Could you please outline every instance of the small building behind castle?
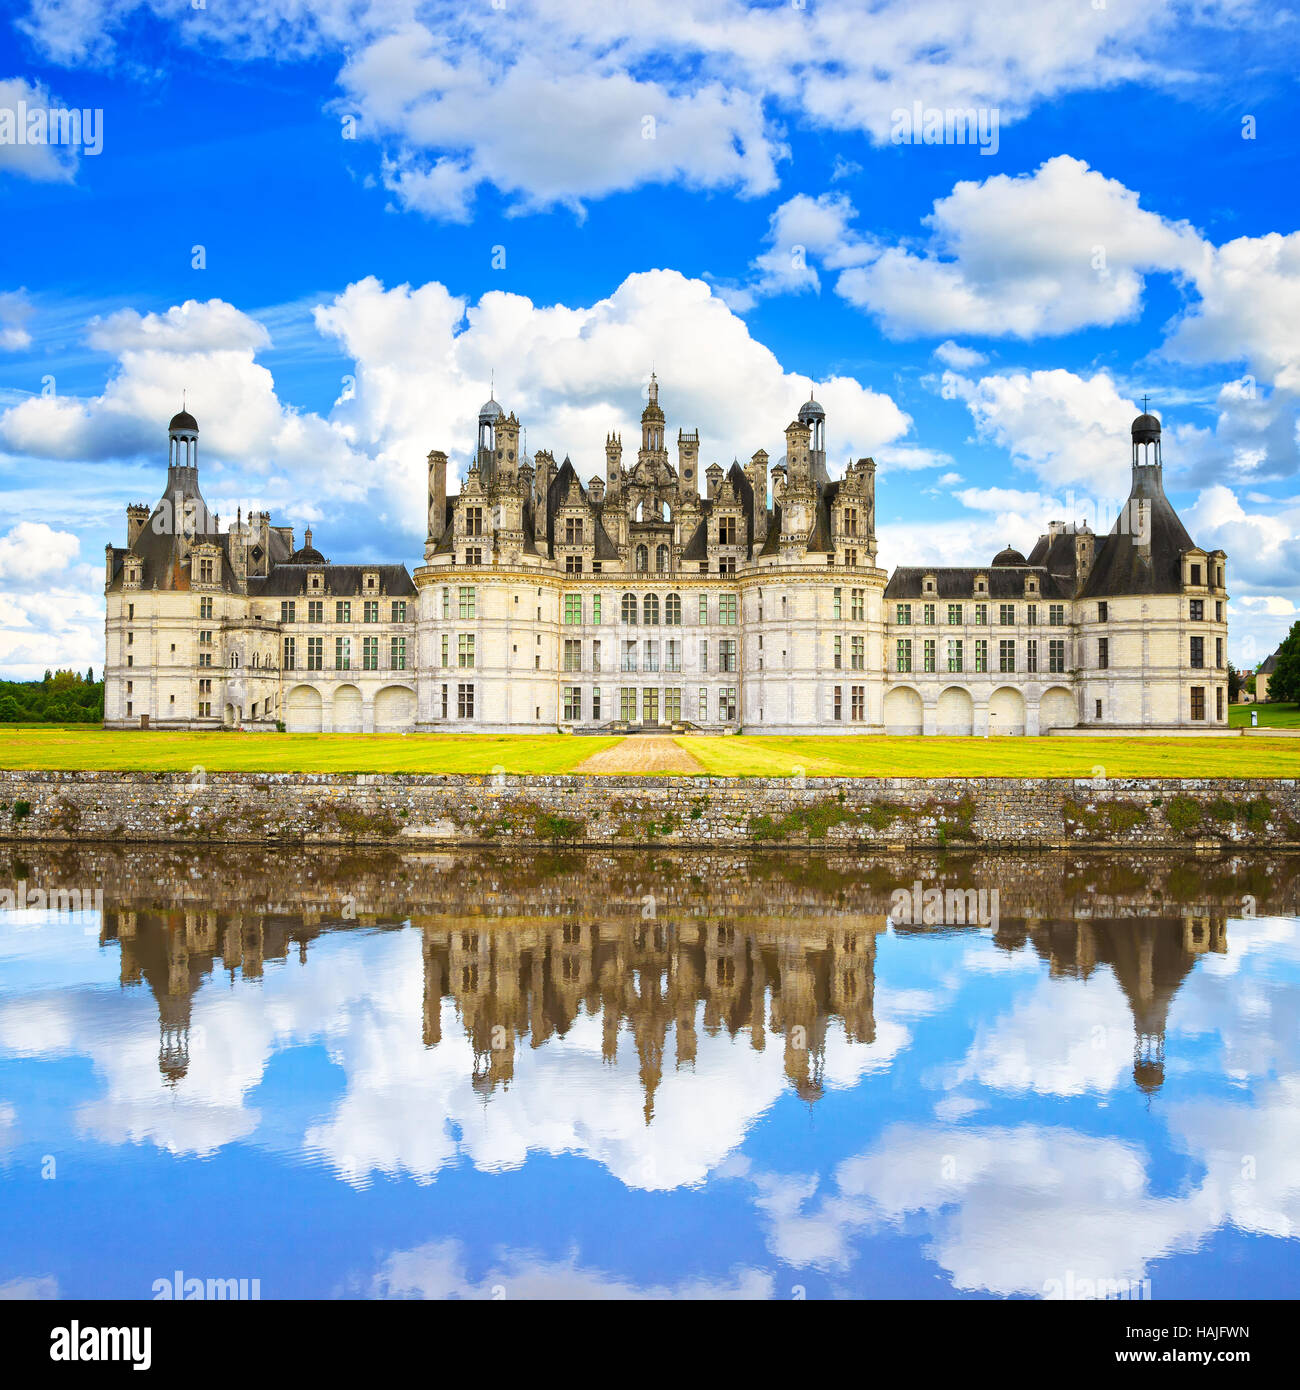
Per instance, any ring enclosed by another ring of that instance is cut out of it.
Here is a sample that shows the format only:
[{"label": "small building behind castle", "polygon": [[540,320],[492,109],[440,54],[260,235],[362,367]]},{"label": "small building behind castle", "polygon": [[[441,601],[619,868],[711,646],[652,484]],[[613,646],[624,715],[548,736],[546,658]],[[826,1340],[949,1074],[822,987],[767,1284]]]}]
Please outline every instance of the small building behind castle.
[{"label": "small building behind castle", "polygon": [[1145,413],[1132,422],[1131,495],[1108,535],[1055,521],[1026,556],[1008,546],[983,566],[877,567],[874,460],[851,460],[838,480],[827,473],[827,415],[812,398],[798,408],[777,463],[760,447],[747,462],[700,469],[700,434],[679,429],[671,459],[665,413],[652,375],[635,458],[625,462],[620,434],[607,435],[604,468],[583,480],[570,458],[520,451],[520,420],[489,398],[459,495],[448,496],[448,454],[429,452],[427,526],[422,565],[332,563],[314,542],[258,512],[223,529],[200,492],[197,420],[184,409],[169,422],[167,485],[157,506],[129,505],[125,545],[106,547],[105,726],[116,728],[512,732],[607,728],[696,728],[717,732],[1037,735],[1071,730],[1208,731],[1227,728],[1226,554],[1197,547],[1163,491],[1160,421]]}]

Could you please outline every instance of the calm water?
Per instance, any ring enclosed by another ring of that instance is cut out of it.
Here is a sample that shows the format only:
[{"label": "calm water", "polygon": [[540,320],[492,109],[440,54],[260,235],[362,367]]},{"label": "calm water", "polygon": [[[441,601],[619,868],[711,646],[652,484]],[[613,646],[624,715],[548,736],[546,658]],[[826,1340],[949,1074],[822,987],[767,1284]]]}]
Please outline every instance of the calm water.
[{"label": "calm water", "polygon": [[[261,1298],[359,1296],[1039,1297],[1111,1287],[1148,1297],[1286,1297],[1300,1289],[1300,860],[1048,856],[973,858],[604,854],[254,853],[79,847],[0,865],[0,1155],[0,1295],[149,1298],[170,1277],[257,1279]],[[923,920],[908,923],[893,891],[916,884]],[[44,908],[38,895],[84,891],[82,903]],[[926,889],[954,891],[925,917]]]}]

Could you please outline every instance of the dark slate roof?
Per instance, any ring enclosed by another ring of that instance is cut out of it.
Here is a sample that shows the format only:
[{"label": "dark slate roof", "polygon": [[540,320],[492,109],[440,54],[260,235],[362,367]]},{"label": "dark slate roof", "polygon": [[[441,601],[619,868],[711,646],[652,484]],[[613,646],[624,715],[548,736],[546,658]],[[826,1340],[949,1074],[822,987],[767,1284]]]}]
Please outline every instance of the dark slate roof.
[{"label": "dark slate roof", "polygon": [[765,556],[779,556],[780,550],[779,546],[782,520],[782,509],[780,503],[775,503],[773,509],[772,516],[760,555]]},{"label": "dark slate roof", "polygon": [[[201,494],[196,467],[169,466],[165,492],[129,550],[142,560],[142,589],[189,590],[190,582],[187,540],[172,523],[176,511],[192,514],[198,524],[193,540],[195,544],[208,543],[219,545],[223,553],[222,576],[223,589],[232,590],[236,587],[229,563],[229,536],[215,531],[216,522]],[[120,588],[122,563],[118,559],[110,588]],[[123,560],[128,552],[124,550],[119,553]]]},{"label": "dark slate roof", "polygon": [[1270,675],[1275,671],[1280,650],[1280,648],[1270,655],[1258,668],[1256,674]]},{"label": "dark slate roof", "polygon": [[839,491],[840,485],[838,481],[819,488],[815,506],[815,517],[814,524],[807,543],[807,551],[815,553],[830,553],[834,550],[831,517],[831,506]]},{"label": "dark slate roof", "polygon": [[[1041,598],[1056,599],[1070,597],[1070,591],[1061,587],[1049,571],[1039,566],[1022,565],[993,567],[902,567],[895,570],[886,587],[884,596],[889,599],[918,600],[969,600],[973,601],[1023,599],[1025,595],[1025,578],[1029,575],[1038,575]],[[975,578],[980,575],[987,577],[987,594],[975,594]],[[927,575],[935,578],[935,591],[930,594],[923,593],[923,581]]]},{"label": "dark slate roof", "polygon": [[545,539],[552,554],[556,529],[555,519],[561,506],[578,503],[585,507],[591,518],[595,540],[594,560],[619,559],[618,549],[604,528],[601,512],[590,499],[570,459],[566,457],[547,489],[545,528]]},{"label": "dark slate roof", "polygon": [[[1159,467],[1135,468],[1130,498],[1108,536],[1100,543],[1094,565],[1080,596],[1091,597],[1176,593],[1181,591],[1181,553],[1196,548],[1164,492]],[[1148,537],[1137,536],[1137,502],[1149,502]]]},{"label": "dark slate roof", "polygon": [[418,592],[404,565],[396,564],[332,564],[323,566],[291,564],[275,565],[270,575],[264,578],[252,577],[248,582],[249,595],[259,597],[297,597],[306,593],[306,580],[309,573],[322,570],[325,577],[325,594],[330,597],[357,597],[374,596],[373,591],[368,595],[362,589],[363,575],[368,572],[377,572],[379,576],[379,597],[409,597]]},{"label": "dark slate roof", "polygon": [[1064,589],[1074,589],[1079,581],[1075,540],[1079,534],[1092,534],[1086,528],[1068,529],[1053,536],[1041,535],[1027,558],[1027,564],[1045,566]]}]

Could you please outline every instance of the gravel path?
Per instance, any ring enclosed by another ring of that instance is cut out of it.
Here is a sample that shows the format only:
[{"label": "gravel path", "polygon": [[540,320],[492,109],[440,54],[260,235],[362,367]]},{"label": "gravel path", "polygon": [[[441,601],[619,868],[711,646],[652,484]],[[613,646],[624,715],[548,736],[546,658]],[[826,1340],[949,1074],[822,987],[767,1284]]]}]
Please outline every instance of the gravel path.
[{"label": "gravel path", "polygon": [[629,735],[617,744],[593,755],[575,767],[572,771],[582,774],[630,774],[676,772],[687,773],[703,773],[704,769],[694,756],[686,751],[671,737],[648,735]]}]

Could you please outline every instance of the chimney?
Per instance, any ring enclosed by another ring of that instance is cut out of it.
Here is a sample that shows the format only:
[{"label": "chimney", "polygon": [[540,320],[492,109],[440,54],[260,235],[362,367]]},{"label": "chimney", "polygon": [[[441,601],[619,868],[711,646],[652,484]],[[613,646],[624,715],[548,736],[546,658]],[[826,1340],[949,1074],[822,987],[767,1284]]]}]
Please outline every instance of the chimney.
[{"label": "chimney", "polygon": [[147,523],[150,513],[149,506],[142,504],[130,504],[127,508],[127,547],[131,547]]},{"label": "chimney", "polygon": [[716,497],[725,471],[714,461],[706,471],[707,491],[707,496],[710,500]]},{"label": "chimney", "polygon": [[446,513],[446,492],[447,454],[439,450],[431,450],[427,456],[428,470],[428,524],[427,539],[430,544],[436,544],[441,538],[445,529]]},{"label": "chimney", "polygon": [[589,481],[588,488],[590,500],[596,505],[601,505],[604,499],[605,489],[605,481],[596,474]]}]

